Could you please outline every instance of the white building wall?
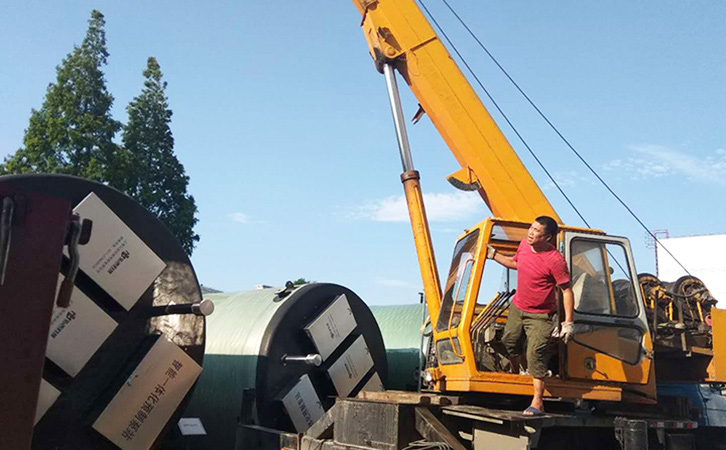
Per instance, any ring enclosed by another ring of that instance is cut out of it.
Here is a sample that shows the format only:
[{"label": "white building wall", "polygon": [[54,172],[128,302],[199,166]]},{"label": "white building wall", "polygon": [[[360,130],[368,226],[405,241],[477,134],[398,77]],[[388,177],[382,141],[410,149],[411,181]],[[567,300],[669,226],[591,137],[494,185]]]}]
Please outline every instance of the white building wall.
[{"label": "white building wall", "polygon": [[720,234],[660,239],[657,251],[657,257],[659,277],[662,281],[672,282],[687,274],[681,267],[663,248],[669,250],[690,273],[702,280],[710,291],[713,297],[720,301],[720,308],[726,308],[726,234]]}]

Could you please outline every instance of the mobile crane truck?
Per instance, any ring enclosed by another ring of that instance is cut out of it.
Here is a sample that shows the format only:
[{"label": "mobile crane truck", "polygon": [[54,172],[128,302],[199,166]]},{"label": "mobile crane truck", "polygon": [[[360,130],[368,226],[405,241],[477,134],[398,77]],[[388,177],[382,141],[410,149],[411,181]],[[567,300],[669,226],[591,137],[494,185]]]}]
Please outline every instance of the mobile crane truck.
[{"label": "mobile crane truck", "polygon": [[[655,277],[637,274],[629,240],[595,229],[568,226],[562,222],[424,16],[414,0],[352,0],[362,17],[361,25],[376,68],[385,76],[403,168],[403,184],[432,328],[422,393],[362,392],[357,399],[338,399],[335,405],[303,435],[281,432],[272,441],[272,447],[342,450],[360,447],[393,450],[418,448],[487,449],[570,448],[655,448],[678,449],[717,448],[726,441],[724,432],[703,440],[698,434],[698,413],[686,397],[658,395],[656,383],[673,382],[716,385],[726,381],[726,312],[716,309],[706,287],[695,277],[679,280],[675,289],[668,289]],[[548,414],[533,417],[522,415],[521,409],[533,392],[531,376],[513,373],[500,340],[513,290],[501,290],[492,299],[479,294],[492,287],[482,285],[488,245],[505,255],[513,255],[535,217],[549,215],[560,224],[556,247],[568,262],[575,299],[575,337],[568,343],[554,344],[555,362],[544,385]],[[494,215],[469,228],[457,241],[448,275],[441,290],[419,179],[412,163],[395,72],[405,81],[462,167],[447,178],[457,188],[477,191]],[[248,435],[243,449],[264,441]]]}]

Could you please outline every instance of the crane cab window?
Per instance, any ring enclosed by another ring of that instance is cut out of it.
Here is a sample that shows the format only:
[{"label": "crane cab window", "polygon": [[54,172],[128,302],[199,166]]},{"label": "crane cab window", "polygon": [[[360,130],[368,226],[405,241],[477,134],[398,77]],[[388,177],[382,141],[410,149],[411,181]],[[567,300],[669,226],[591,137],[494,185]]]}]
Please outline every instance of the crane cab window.
[{"label": "crane cab window", "polygon": [[[509,269],[499,264],[492,261],[486,263],[484,269],[477,302],[478,306],[486,305],[496,296],[498,292],[508,292],[516,288],[517,284],[517,270]],[[529,225],[525,224],[496,224],[492,228],[488,243],[495,247],[499,253],[508,256],[512,256],[515,254],[520,242],[526,238]],[[476,308],[475,314],[479,313],[482,309]]]},{"label": "crane cab window", "polygon": [[[635,327],[623,326],[615,323],[599,322],[611,316],[626,318],[636,317],[639,313],[638,302],[625,248],[620,244],[599,240],[573,239],[571,250],[571,275],[576,311],[584,316],[578,320],[578,331],[573,340],[584,346],[603,353],[630,364],[637,364],[640,358],[643,331]],[[587,315],[594,316],[592,321],[588,321]]]},{"label": "crane cab window", "polygon": [[638,306],[625,249],[619,244],[577,239],[572,242],[571,276],[573,292],[575,299],[575,310],[583,314],[611,315],[625,317],[635,317],[638,313]]},{"label": "crane cab window", "polygon": [[445,287],[444,295],[436,329],[441,331],[456,327],[459,323],[467,290],[468,290],[475,258],[478,248],[479,229],[477,229],[459,240],[455,248],[449,273]]},{"label": "crane cab window", "polygon": [[529,225],[517,224],[519,225],[497,225],[493,226],[490,238],[490,242],[496,243],[497,241],[502,242],[510,243],[514,242],[518,245],[520,241],[525,239],[528,231]]}]

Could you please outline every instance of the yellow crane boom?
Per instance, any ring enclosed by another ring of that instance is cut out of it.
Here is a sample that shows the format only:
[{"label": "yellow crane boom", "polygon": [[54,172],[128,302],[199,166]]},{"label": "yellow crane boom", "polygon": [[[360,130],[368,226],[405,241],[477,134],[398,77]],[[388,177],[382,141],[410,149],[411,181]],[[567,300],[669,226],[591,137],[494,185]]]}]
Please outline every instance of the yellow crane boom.
[{"label": "yellow crane boom", "polygon": [[[370,52],[379,71],[385,74],[403,166],[402,176],[432,328],[432,338],[438,363],[426,370],[434,390],[527,395],[532,390],[530,377],[505,372],[501,364],[489,361],[491,353],[506,358],[496,347],[496,335],[479,333],[479,328],[488,327],[505,313],[511,291],[487,304],[485,299],[478,301],[486,259],[487,244],[506,254],[513,254],[531,222],[540,215],[547,215],[562,222],[424,16],[414,0],[352,0],[363,17],[361,24]],[[641,295],[636,285],[637,276],[628,239],[607,235],[600,230],[576,228],[562,224],[557,245],[570,266],[575,294],[574,322],[585,326],[588,331],[558,349],[558,370],[546,383],[546,396],[652,402],[655,398],[655,378],[652,370],[653,348]],[[462,167],[448,178],[457,187],[477,190],[494,215],[469,229],[458,240],[443,291],[439,280],[418,176],[410,154],[394,71],[399,72]],[[583,273],[584,261],[597,265],[597,270]],[[621,270],[612,276],[611,258]],[[629,288],[616,291],[615,284]],[[608,289],[596,291],[600,284]]]},{"label": "yellow crane boom", "polygon": [[386,0],[385,8],[379,8],[379,0],[352,0],[363,16],[362,26],[371,54],[378,64],[388,62],[398,70],[462,167],[449,178],[462,184],[479,186],[478,191],[495,217],[505,217],[511,220],[530,222],[540,215],[548,215],[563,223],[539,187],[533,179],[475,92],[413,0]]}]

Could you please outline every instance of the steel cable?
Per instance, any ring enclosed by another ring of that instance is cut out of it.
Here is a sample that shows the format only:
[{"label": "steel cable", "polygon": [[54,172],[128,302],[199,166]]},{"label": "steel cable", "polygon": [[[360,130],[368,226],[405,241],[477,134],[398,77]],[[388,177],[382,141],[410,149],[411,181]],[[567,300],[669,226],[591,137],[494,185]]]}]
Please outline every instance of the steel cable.
[{"label": "steel cable", "polygon": [[[677,258],[668,250],[635,213],[613,190],[564,136],[516,82],[451,6],[447,0],[441,0],[459,22],[519,92],[557,135],[608,191],[626,210],[651,237],[658,243],[688,275],[692,275]],[[429,17],[474,78],[479,86],[486,94],[526,148],[586,226],[592,228],[542,163],[496,102],[461,54],[440,26],[422,0],[418,0]]]}]

